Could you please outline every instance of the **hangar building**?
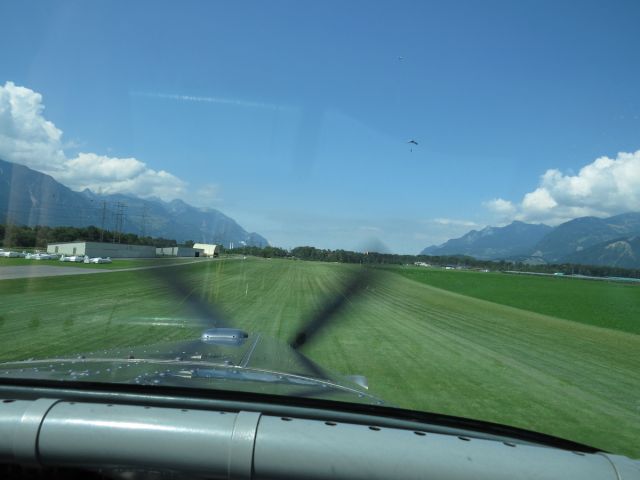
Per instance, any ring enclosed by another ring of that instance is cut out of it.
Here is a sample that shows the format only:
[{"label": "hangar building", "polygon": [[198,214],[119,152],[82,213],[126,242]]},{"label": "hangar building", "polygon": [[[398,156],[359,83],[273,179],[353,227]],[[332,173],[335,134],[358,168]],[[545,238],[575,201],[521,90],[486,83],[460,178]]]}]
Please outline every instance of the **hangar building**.
[{"label": "hangar building", "polygon": [[156,248],[153,246],[124,244],[100,242],[66,242],[62,243],[52,243],[47,245],[47,253],[70,255],[85,255],[91,257],[132,258],[152,258],[156,256]]},{"label": "hangar building", "polygon": [[200,248],[193,248],[181,246],[177,246],[173,247],[168,247],[156,248],[156,255],[159,256],[187,257],[197,257],[204,256],[204,250]]},{"label": "hangar building", "polygon": [[193,246],[194,249],[202,249],[204,252],[204,256],[215,257],[219,255],[221,247],[220,245],[209,244],[199,243],[195,243]]}]

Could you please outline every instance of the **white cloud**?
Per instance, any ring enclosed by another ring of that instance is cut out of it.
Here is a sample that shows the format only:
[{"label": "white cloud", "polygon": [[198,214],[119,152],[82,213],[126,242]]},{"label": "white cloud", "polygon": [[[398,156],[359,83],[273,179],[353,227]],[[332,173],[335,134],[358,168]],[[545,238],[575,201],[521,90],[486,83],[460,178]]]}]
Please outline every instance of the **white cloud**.
[{"label": "white cloud", "polygon": [[444,218],[436,218],[432,221],[439,225],[454,226],[475,227],[479,225],[472,221],[454,219]]},{"label": "white cloud", "polygon": [[539,213],[545,213],[559,205],[554,199],[546,188],[538,188],[534,191],[526,194],[523,199],[521,205],[522,210],[530,214],[535,215]]},{"label": "white cloud", "polygon": [[61,144],[62,132],[51,122],[46,120],[42,115],[44,108],[41,95],[29,89],[17,86],[12,82],[6,82],[4,86],[0,86],[0,158],[10,161],[27,165],[34,168],[44,168],[57,166],[64,162],[65,158]]},{"label": "white cloud", "polygon": [[174,199],[185,191],[186,183],[166,171],[156,171],[147,167],[146,164],[134,158],[117,158],[98,155],[94,153],[80,153],[77,157],[66,161],[66,169],[57,174],[58,179],[72,189],[81,190],[88,188],[95,192],[105,194],[120,193],[137,195],[142,197],[155,196],[166,199]]},{"label": "white cloud", "polygon": [[203,96],[198,96],[178,94],[154,93],[146,92],[135,92],[131,95],[142,97],[165,99],[181,101],[218,104],[244,107],[257,108],[272,109],[277,110],[285,107],[267,103],[250,101],[241,99]]},{"label": "white cloud", "polygon": [[515,206],[512,202],[499,198],[498,198],[482,203],[486,208],[500,216],[511,217],[517,210]]},{"label": "white cloud", "polygon": [[365,232],[379,233],[383,233],[383,231],[380,227],[368,225],[362,225],[358,227],[358,230]]},{"label": "white cloud", "polygon": [[186,190],[186,183],[170,173],[151,169],[143,162],[135,158],[122,158],[100,155],[93,153],[81,153],[74,158],[68,158],[64,153],[62,139],[63,132],[43,116],[44,107],[41,94],[24,87],[17,86],[12,82],[6,82],[4,86],[0,85],[0,158],[27,166],[51,175],[59,181],[76,191],[88,188],[94,191],[107,194],[116,193],[132,194],[143,197],[156,196],[168,201],[182,196]]},{"label": "white cloud", "polygon": [[69,169],[75,172],[73,177],[79,180],[103,182],[108,181],[121,181],[138,176],[144,172],[146,168],[144,163],[134,158],[114,158],[105,156],[101,156],[94,153],[80,153],[77,157],[66,162]]},{"label": "white cloud", "polygon": [[580,169],[577,175],[566,175],[556,169],[549,169],[541,176],[539,186],[533,191],[526,194],[517,206],[504,199],[495,199],[484,204],[488,208],[494,212],[510,216],[518,220],[547,223],[553,225],[582,216],[596,216],[603,217],[631,211],[640,211],[640,150],[632,153],[619,153],[615,158],[601,157]]}]

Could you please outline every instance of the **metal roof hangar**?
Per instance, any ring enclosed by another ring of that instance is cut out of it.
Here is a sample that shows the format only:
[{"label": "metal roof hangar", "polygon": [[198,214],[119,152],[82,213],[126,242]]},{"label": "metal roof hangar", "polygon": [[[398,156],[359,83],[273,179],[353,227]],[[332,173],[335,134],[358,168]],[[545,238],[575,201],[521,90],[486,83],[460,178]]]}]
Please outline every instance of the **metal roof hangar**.
[{"label": "metal roof hangar", "polygon": [[156,255],[159,256],[187,257],[197,257],[204,256],[204,250],[199,248],[194,248],[179,246],[173,247],[162,247],[156,248]]},{"label": "metal roof hangar", "polygon": [[98,242],[65,242],[61,243],[52,243],[47,245],[47,253],[69,255],[85,255],[91,257],[132,258],[151,258],[156,257],[156,250],[155,246],[138,245]]},{"label": "metal roof hangar", "polygon": [[221,247],[220,245],[200,243],[195,243],[193,246],[194,249],[202,249],[204,252],[204,256],[216,257],[220,254]]}]

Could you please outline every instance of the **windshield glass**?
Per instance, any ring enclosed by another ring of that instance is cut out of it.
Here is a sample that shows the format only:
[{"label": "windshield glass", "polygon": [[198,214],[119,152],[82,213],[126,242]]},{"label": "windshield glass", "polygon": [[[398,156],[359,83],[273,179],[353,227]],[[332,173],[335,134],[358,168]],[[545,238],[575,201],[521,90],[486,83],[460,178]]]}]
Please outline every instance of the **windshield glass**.
[{"label": "windshield glass", "polygon": [[635,2],[380,1],[114,2],[23,2],[0,5],[0,155],[0,378],[106,382],[258,392],[394,406],[500,423],[554,435],[622,454],[640,457],[640,120],[639,5]]}]

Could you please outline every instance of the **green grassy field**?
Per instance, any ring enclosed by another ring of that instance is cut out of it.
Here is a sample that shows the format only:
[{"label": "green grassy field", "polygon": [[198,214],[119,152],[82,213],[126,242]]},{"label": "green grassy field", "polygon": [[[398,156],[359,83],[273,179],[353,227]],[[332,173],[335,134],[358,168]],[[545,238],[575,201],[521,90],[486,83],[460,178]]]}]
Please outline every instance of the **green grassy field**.
[{"label": "green grassy field", "polygon": [[520,275],[495,272],[481,272],[448,270],[410,266],[391,267],[392,271],[399,273],[407,278],[439,288],[469,296],[543,314],[588,324],[640,334],[640,284],[629,284],[562,277]]},{"label": "green grassy field", "polygon": [[[407,278],[392,271],[381,270],[376,284],[348,304],[333,328],[309,348],[308,355],[329,369],[342,374],[366,374],[373,393],[398,406],[476,418],[528,428],[590,444],[603,449],[640,458],[640,336],[618,326],[609,328],[535,312],[521,304],[520,308],[480,299],[471,290],[462,295]],[[153,317],[187,318],[185,298],[176,298],[166,284],[145,270],[92,275],[7,280],[0,282],[0,358],[4,360],[97,350],[117,346],[134,346],[162,340],[187,338],[199,334],[200,328],[151,326],[146,319]],[[193,287],[192,295],[216,302],[238,327],[287,340],[304,318],[335,294],[355,266],[295,261],[252,259],[204,262],[178,267]],[[624,294],[615,298],[620,311],[637,309],[637,296]],[[547,299],[544,286],[526,288],[527,301],[536,304]],[[484,275],[478,281],[492,281],[492,277]],[[559,285],[553,277],[548,279],[554,287]]]}]

